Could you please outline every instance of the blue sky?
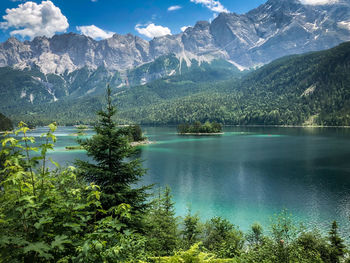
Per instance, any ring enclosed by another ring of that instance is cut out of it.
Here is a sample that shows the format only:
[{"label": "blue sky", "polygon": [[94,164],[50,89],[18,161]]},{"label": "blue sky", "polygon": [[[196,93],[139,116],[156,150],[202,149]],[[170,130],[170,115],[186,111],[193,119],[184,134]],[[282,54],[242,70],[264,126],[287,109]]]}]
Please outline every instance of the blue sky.
[{"label": "blue sky", "polygon": [[[150,39],[155,36],[169,33],[174,34],[181,32],[181,27],[194,25],[198,20],[212,20],[219,11],[226,11],[240,13],[244,13],[264,3],[266,0],[142,0],[60,0],[42,1],[34,0],[30,1],[12,0],[1,0],[0,3],[0,41],[3,41],[10,37],[11,33],[20,39],[30,39],[36,36],[41,35],[51,36],[56,33],[71,32],[83,33],[97,39],[100,39],[108,37],[115,33],[123,34],[130,33],[141,36],[146,39]],[[12,9],[7,12],[6,9]]]}]

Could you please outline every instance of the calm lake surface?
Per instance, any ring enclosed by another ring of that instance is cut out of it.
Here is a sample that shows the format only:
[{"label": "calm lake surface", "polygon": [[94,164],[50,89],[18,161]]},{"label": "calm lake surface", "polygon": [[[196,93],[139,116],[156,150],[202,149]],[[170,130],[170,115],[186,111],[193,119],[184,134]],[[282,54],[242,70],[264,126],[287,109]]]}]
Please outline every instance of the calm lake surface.
[{"label": "calm lake surface", "polygon": [[[220,136],[177,136],[175,127],[142,127],[151,141],[156,141],[156,144],[141,147],[139,155],[148,171],[141,183],[164,187],[168,184],[171,188],[176,206],[176,213],[180,216],[185,215],[188,206],[204,220],[216,216],[225,217],[245,231],[253,222],[259,222],[265,226],[269,225],[272,216],[285,208],[292,214],[296,221],[300,221],[310,228],[315,226],[327,230],[332,220],[337,220],[342,228],[343,232],[348,232],[350,228],[349,218],[350,214],[350,129],[342,128],[293,128],[225,127],[225,134]],[[62,164],[70,163],[76,158],[87,159],[84,151],[66,151],[65,146],[76,145],[76,137],[71,135],[77,130],[73,127],[60,127],[56,133],[58,140],[55,151],[50,153],[54,160]],[[31,134],[38,137],[47,128],[39,128]]]}]

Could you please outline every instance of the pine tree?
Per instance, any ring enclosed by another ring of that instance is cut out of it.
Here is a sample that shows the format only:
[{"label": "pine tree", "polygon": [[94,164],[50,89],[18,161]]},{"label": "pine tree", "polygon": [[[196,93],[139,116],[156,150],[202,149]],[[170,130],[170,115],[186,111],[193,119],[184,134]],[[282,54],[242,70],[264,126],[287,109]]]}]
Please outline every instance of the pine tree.
[{"label": "pine tree", "polygon": [[133,224],[139,224],[141,215],[147,207],[146,198],[148,196],[146,192],[150,187],[146,186],[139,188],[132,187],[145,173],[145,169],[142,168],[141,161],[134,157],[134,152],[133,147],[129,144],[127,136],[122,128],[118,128],[113,119],[117,109],[112,105],[111,89],[108,85],[106,97],[107,103],[106,109],[98,112],[99,119],[94,128],[96,133],[91,139],[79,140],[80,145],[87,151],[87,155],[93,159],[93,162],[77,160],[76,165],[79,169],[80,173],[86,181],[93,182],[101,187],[101,202],[104,209],[111,211],[119,205],[123,203],[129,204],[132,208],[131,212],[133,216]]},{"label": "pine tree", "polygon": [[166,187],[162,194],[159,189],[159,196],[153,202],[153,206],[148,216],[148,229],[147,233],[148,239],[148,248],[150,252],[157,256],[167,256],[172,254],[177,247],[178,243],[177,222],[174,209],[174,204],[172,200],[171,191],[169,187]]},{"label": "pine tree", "polygon": [[214,253],[221,258],[231,258],[236,256],[240,254],[243,247],[244,241],[243,233],[237,228],[227,220],[220,217],[214,217],[206,223],[205,228],[205,235],[203,243],[204,247],[210,251]]},{"label": "pine tree", "polygon": [[172,201],[172,197],[170,188],[167,186],[164,191],[162,206],[162,210],[164,221],[163,220],[164,228],[164,250],[166,251],[167,255],[171,254],[173,252],[177,245],[177,238],[178,240],[177,231],[177,224],[175,214],[174,202]]},{"label": "pine tree", "polygon": [[199,219],[198,215],[192,215],[190,210],[189,208],[185,218],[184,219],[184,228],[182,232],[184,242],[184,246],[187,250],[188,249],[197,242],[199,241],[199,236],[201,232],[199,228]]},{"label": "pine tree", "polygon": [[247,240],[253,248],[256,248],[262,245],[264,237],[263,234],[263,230],[262,226],[258,223],[254,223],[251,227],[251,231],[247,234],[246,238]]},{"label": "pine tree", "polygon": [[333,221],[331,229],[329,233],[330,249],[330,262],[335,263],[341,262],[340,261],[340,259],[344,257],[345,253],[345,247],[343,239],[339,236],[338,231],[338,227],[336,221]]}]

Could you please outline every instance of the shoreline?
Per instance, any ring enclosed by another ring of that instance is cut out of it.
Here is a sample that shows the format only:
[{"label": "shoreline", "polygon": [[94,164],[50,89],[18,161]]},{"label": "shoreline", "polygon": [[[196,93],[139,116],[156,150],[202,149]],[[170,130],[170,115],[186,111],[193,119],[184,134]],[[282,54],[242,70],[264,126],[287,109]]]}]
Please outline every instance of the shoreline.
[{"label": "shoreline", "polygon": [[150,141],[147,139],[148,140],[140,141],[130,142],[130,144],[132,147],[143,146],[157,143],[154,141]]},{"label": "shoreline", "polygon": [[[249,125],[233,125],[227,124],[229,125],[223,125],[223,127],[259,127],[263,128],[265,127],[284,128],[341,128],[350,129],[350,126],[333,126],[313,125],[306,125],[308,126],[302,125],[253,125],[255,124]],[[165,124],[161,125],[151,124],[143,124],[140,126],[153,127],[175,127],[178,125],[174,125],[168,124],[170,125]],[[37,127],[41,128],[42,127],[48,127],[46,126],[38,126],[29,130],[33,131],[37,129]],[[0,131],[0,135],[5,133],[8,132],[13,132],[13,130],[11,131]],[[72,126],[63,125],[61,126],[57,126],[60,127],[74,127]],[[70,136],[77,136],[74,134],[70,134]],[[187,132],[186,135],[190,135]],[[209,133],[204,133],[207,134],[211,134]]]}]

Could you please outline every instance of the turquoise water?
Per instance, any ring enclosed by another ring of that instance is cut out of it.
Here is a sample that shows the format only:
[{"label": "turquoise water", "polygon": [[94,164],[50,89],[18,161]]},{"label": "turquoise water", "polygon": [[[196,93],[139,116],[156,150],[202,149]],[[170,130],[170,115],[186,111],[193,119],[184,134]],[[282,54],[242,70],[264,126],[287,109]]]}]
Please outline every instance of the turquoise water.
[{"label": "turquoise water", "polygon": [[[188,206],[204,220],[216,216],[222,216],[246,230],[255,221],[267,226],[272,216],[286,207],[297,221],[303,222],[306,226],[327,229],[332,220],[337,220],[345,232],[350,230],[349,218],[350,214],[350,129],[340,128],[282,128],[226,127],[224,136],[177,136],[175,127],[142,127],[151,141],[156,141],[156,144],[141,147],[139,155],[148,171],[142,182],[146,184],[156,183],[155,187],[169,185],[173,193],[177,215],[183,216]],[[76,131],[73,127],[62,127],[57,130],[58,141],[54,152],[50,153],[54,160],[62,164],[71,163],[75,158],[87,159],[84,151],[66,151],[64,147],[70,145],[76,145],[75,136],[68,136]],[[32,133],[38,137],[45,129],[41,128]]]}]

